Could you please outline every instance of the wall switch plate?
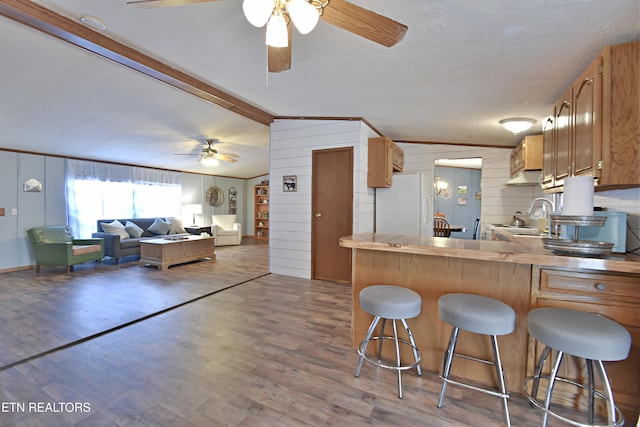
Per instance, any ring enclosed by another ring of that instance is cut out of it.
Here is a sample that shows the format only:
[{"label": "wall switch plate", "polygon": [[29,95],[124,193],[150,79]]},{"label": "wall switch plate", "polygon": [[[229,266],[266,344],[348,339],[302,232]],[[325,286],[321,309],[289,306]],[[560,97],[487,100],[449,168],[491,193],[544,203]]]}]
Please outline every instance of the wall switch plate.
[{"label": "wall switch plate", "polygon": [[17,208],[12,208],[11,211],[11,215],[15,215],[13,216],[17,215]]}]

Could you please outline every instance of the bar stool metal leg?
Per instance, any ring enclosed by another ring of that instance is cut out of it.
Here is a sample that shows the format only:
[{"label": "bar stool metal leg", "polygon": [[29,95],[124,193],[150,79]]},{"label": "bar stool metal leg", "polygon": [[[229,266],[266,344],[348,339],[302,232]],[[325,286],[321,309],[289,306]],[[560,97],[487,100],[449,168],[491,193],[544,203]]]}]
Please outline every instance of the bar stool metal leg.
[{"label": "bar stool metal leg", "polygon": [[381,362],[382,358],[383,337],[386,324],[386,318],[382,318],[382,319],[379,336],[378,353],[378,362]]},{"label": "bar stool metal leg", "polygon": [[[396,320],[394,319],[392,320],[393,330],[393,336],[395,348],[396,360],[396,366],[400,369],[401,365],[400,352],[398,340]],[[403,396],[402,393],[402,385],[401,370],[397,369],[398,383],[398,394],[401,400]]]},{"label": "bar stool metal leg", "polygon": [[[601,360],[595,361],[599,371],[601,378],[606,402],[608,418],[608,422],[611,426],[616,424],[616,412],[617,410],[614,401],[613,394],[610,382],[606,373],[604,365]],[[624,419],[621,415],[620,420],[620,425],[624,424]]]},{"label": "bar stool metal leg", "polygon": [[549,382],[545,400],[543,416],[542,423],[542,427],[546,427],[548,418],[551,399],[552,394],[556,379],[559,368],[564,354],[562,351],[558,351],[556,362],[554,363],[552,371],[549,380]]},{"label": "bar stool metal leg", "polygon": [[416,369],[417,367],[417,375],[420,376],[422,375],[421,365],[418,363],[421,356],[419,355],[414,337],[405,319],[401,319],[401,321],[403,325],[406,330],[409,340],[410,344],[411,344],[414,356],[414,360],[415,360],[417,364]]},{"label": "bar stool metal leg", "polygon": [[589,387],[588,392],[589,393],[588,400],[588,420],[590,424],[594,424],[594,409],[595,391],[595,387],[593,371],[593,361],[587,358],[586,363],[588,378],[588,383]]},{"label": "bar stool metal leg", "polygon": [[539,386],[539,380],[541,375],[542,369],[552,349],[546,345],[540,357],[534,374],[534,378],[532,387],[532,391],[531,395],[532,395],[534,399],[537,399],[537,394]]},{"label": "bar stool metal leg", "polygon": [[494,364],[496,370],[499,386],[500,393],[502,393],[502,397],[501,397],[505,414],[506,421],[506,425],[510,427],[510,419],[508,405],[508,393],[506,385],[506,382],[499,352],[497,341],[497,337],[492,334],[491,339],[493,350],[495,363]]},{"label": "bar stool metal leg", "polygon": [[454,354],[459,332],[459,328],[453,327],[451,334],[450,339],[443,363],[443,376],[442,374],[443,381],[440,395],[437,407],[442,408],[443,403],[447,385],[451,369]]},{"label": "bar stool metal leg", "polygon": [[358,349],[359,357],[357,366],[355,374],[355,377],[359,377],[362,366],[364,359],[364,352],[365,352],[374,330],[378,323],[381,317],[375,316],[368,330],[365,338],[360,345]]}]

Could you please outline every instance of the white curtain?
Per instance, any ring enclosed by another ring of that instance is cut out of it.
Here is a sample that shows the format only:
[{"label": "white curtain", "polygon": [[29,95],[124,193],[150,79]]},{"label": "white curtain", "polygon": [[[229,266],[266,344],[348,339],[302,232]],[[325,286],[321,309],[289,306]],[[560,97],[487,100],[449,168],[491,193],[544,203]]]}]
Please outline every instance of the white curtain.
[{"label": "white curtain", "polygon": [[181,196],[180,173],[144,168],[68,159],[65,166],[66,176],[66,190],[68,223],[74,236],[87,239],[96,230],[96,219],[108,219],[146,217],[174,217],[180,216]]}]

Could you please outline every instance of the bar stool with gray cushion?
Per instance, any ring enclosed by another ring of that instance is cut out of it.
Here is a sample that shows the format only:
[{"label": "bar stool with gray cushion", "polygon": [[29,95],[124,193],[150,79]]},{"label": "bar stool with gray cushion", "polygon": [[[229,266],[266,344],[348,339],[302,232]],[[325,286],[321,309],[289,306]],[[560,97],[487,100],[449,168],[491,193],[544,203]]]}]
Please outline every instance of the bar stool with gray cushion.
[{"label": "bar stool with gray cushion", "polygon": [[[523,391],[533,405],[544,411],[542,425],[546,426],[548,415],[576,426],[594,426],[594,401],[596,396],[606,400],[608,427],[624,425],[624,417],[615,405],[611,387],[602,361],[619,361],[627,358],[630,350],[631,336],[627,330],[616,322],[598,314],[560,308],[540,308],[531,311],[528,316],[528,329],[530,335],[545,346],[537,365],[534,376],[527,378],[523,386]],[[555,381],[569,383],[588,392],[588,425],[570,419],[550,410],[551,400]],[[585,360],[588,379],[587,385],[565,378],[558,377],[558,372],[565,353]],[[542,369],[552,350],[557,350],[557,356],[550,375],[541,375]],[[544,402],[539,401],[537,397],[540,379],[548,379],[547,391]],[[593,369],[594,363],[598,370],[602,381],[603,392],[597,391],[594,386]],[[528,390],[528,385],[532,381],[531,394]]]},{"label": "bar stool with gray cushion", "polygon": [[[362,365],[364,360],[380,367],[397,371],[399,397],[402,398],[402,387],[401,372],[415,367],[419,376],[422,372],[420,364],[422,357],[417,347],[412,333],[405,319],[417,317],[420,313],[422,300],[419,294],[404,287],[388,285],[374,285],[362,289],[359,296],[361,309],[374,316],[364,339],[360,344],[358,348],[359,357],[355,375],[359,377]],[[382,359],[382,349],[384,340],[390,340],[394,341],[395,359],[394,363]],[[400,355],[400,343],[409,346],[413,352],[414,362],[403,364]],[[371,340],[378,340],[378,355],[376,361],[366,354],[367,346]],[[396,320],[400,320],[406,331],[409,340],[398,338]],[[385,324],[387,319],[392,320],[393,330],[393,336],[384,335]],[[372,336],[376,327],[382,318],[382,322],[378,336]]]},{"label": "bar stool with gray cushion", "polygon": [[[448,347],[444,354],[442,374],[442,387],[437,407],[442,408],[447,384],[453,384],[501,398],[503,405],[507,426],[511,426],[507,402],[509,396],[498,347],[497,336],[509,334],[515,329],[515,312],[510,306],[495,299],[479,295],[459,293],[445,294],[438,301],[438,308],[440,319],[453,326]],[[458,357],[495,366],[498,383],[498,390],[486,389],[470,384],[450,379],[453,357]],[[455,351],[460,329],[473,333],[490,336],[495,360],[491,361],[456,353]]]}]

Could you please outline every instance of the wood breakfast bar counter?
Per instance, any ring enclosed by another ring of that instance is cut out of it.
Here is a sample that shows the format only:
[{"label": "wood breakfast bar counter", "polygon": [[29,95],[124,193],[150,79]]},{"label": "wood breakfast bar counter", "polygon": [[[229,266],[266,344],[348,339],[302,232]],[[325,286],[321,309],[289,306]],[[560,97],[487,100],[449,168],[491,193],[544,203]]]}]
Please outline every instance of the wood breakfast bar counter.
[{"label": "wood breakfast bar counter", "polygon": [[[359,294],[364,287],[376,284],[388,284],[406,287],[419,293],[423,299],[421,315],[408,321],[423,356],[422,369],[439,373],[451,330],[449,326],[439,319],[437,304],[439,297],[448,293],[470,293],[492,297],[509,305],[516,311],[516,328],[512,334],[499,337],[500,351],[511,392],[518,393],[526,376],[531,375],[540,347],[528,336],[527,315],[531,309],[539,307],[562,307],[601,313],[622,324],[632,334],[632,350],[627,360],[606,365],[613,386],[616,402],[623,410],[628,419],[636,419],[640,409],[640,256],[616,255],[604,259],[556,255],[543,248],[541,239],[515,237],[509,242],[367,233],[340,238],[340,246],[352,249],[352,343],[354,350],[366,332],[372,317],[360,309]],[[490,338],[462,331],[458,347],[461,353],[491,359]],[[495,384],[493,370],[463,359],[456,359],[455,373],[470,380],[488,384]]]}]

